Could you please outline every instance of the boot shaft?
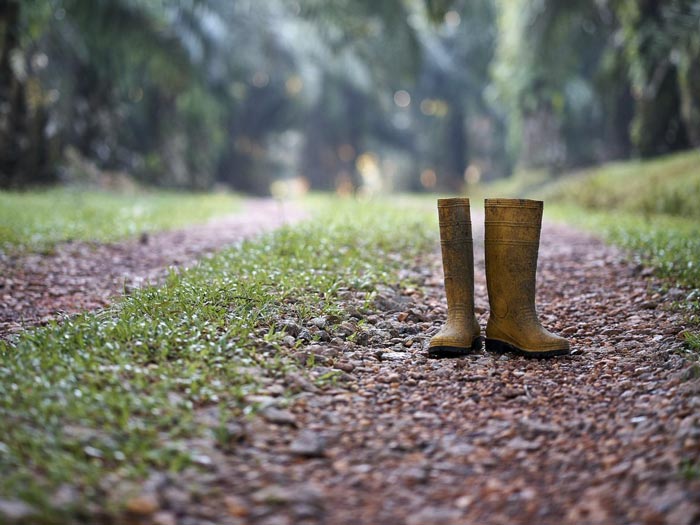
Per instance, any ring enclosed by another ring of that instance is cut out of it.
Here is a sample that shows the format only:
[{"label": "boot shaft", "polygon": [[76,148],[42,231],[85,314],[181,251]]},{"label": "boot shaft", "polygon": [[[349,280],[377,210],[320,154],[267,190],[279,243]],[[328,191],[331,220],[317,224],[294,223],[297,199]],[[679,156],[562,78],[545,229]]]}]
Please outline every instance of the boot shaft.
[{"label": "boot shaft", "polygon": [[485,204],[485,254],[487,286],[491,311],[497,317],[503,317],[509,312],[513,315],[516,308],[528,317],[534,316],[535,308],[535,288],[538,253],[543,207],[543,203],[539,201],[516,199],[486,199]]},{"label": "boot shaft", "polygon": [[474,280],[473,255],[473,245],[470,215],[470,203],[468,198],[452,198],[448,199],[438,199],[438,214],[445,286],[448,306],[454,305],[458,308],[465,304],[473,306],[473,284]]}]

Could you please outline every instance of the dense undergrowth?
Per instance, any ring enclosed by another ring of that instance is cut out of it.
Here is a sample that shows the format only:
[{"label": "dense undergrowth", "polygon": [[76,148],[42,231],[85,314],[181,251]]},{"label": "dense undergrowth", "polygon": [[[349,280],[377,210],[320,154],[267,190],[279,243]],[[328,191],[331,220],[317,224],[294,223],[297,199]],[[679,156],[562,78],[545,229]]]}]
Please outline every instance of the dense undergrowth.
[{"label": "dense undergrowth", "polygon": [[169,192],[114,193],[76,188],[56,188],[48,190],[25,192],[0,191],[0,249],[17,249],[34,251],[48,250],[58,242],[72,240],[106,242],[154,231],[170,229],[189,224],[205,221],[214,216],[235,212],[240,205],[240,198],[225,194],[192,194]]},{"label": "dense undergrowth", "polygon": [[[116,479],[144,478],[151,469],[177,471],[203,460],[192,440],[201,438],[225,443],[228,423],[256,409],[249,397],[298,366],[280,342],[285,334],[278,320],[291,318],[302,326],[320,314],[340,324],[347,317],[338,298],[341,293],[366,292],[369,302],[377,283],[398,282],[398,271],[410,259],[436,243],[434,209],[410,214],[387,202],[362,204],[318,201],[316,218],[291,228],[286,228],[224,252],[190,270],[171,274],[164,286],[139,290],[107,311],[79,316],[60,324],[22,334],[14,344],[0,343],[0,498],[19,498],[41,509],[50,509],[61,486],[76,487],[83,501],[109,497]],[[200,408],[217,412],[221,424],[213,429],[202,424],[195,415]],[[45,511],[38,523],[61,523],[61,514],[55,510]],[[81,500],[75,502],[75,509],[87,508]]]}]

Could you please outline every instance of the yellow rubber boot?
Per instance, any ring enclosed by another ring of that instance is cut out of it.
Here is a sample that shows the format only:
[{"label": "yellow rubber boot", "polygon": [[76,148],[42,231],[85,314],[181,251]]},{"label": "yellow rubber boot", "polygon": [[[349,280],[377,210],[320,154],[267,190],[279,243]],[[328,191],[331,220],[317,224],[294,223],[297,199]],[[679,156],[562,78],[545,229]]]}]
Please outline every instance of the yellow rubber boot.
[{"label": "yellow rubber boot", "polygon": [[438,199],[438,211],[444,279],[448,310],[446,322],[439,332],[429,342],[429,355],[433,357],[453,357],[466,354],[470,350],[480,348],[482,343],[478,321],[474,313],[474,280],[473,247],[469,199],[463,198],[453,198],[449,199]]},{"label": "yellow rubber boot", "polygon": [[486,199],[485,204],[485,261],[490,314],[486,330],[486,350],[500,352],[512,351],[519,354],[534,357],[547,357],[570,354],[570,347],[568,341],[545,330],[539,322],[535,306],[536,272],[543,205],[541,201],[510,199]]}]

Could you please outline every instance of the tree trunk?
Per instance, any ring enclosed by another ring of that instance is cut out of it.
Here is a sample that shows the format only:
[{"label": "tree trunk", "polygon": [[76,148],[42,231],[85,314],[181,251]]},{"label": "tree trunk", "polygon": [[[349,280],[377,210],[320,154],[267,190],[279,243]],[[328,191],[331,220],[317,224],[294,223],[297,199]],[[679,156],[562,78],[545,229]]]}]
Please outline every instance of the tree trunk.
[{"label": "tree trunk", "polygon": [[18,50],[18,39],[19,3],[15,1],[9,1],[0,4],[0,187],[6,188],[18,185],[18,171],[21,155],[21,138],[24,134],[21,127],[23,116],[26,112],[22,83],[17,79],[12,64],[12,58]]},{"label": "tree trunk", "polygon": [[[686,50],[678,67],[678,78],[681,100],[681,113],[686,129],[689,141],[693,147],[700,147],[700,48],[697,51],[691,50]],[[700,42],[696,41],[694,47],[699,48]]]},{"label": "tree trunk", "polygon": [[32,75],[23,51],[20,47],[19,32],[20,4],[14,0],[8,0],[0,4],[0,187],[9,188],[54,182],[54,175],[51,169],[51,157],[48,143],[44,133],[47,119],[42,100],[43,95],[38,79]]},{"label": "tree trunk", "polygon": [[675,66],[667,65],[663,74],[659,73],[660,81],[653,84],[653,89],[648,89],[637,101],[635,116],[631,131],[632,141],[639,155],[643,157],[650,157],[688,148],[688,142],[686,129],[680,113],[680,94],[677,71]]}]

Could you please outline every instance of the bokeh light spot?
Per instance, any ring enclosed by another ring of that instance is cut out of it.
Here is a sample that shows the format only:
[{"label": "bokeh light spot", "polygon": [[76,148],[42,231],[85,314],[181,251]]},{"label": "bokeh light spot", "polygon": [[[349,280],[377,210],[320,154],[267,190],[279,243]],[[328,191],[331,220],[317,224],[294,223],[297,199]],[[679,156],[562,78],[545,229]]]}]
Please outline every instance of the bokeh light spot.
[{"label": "bokeh light spot", "polygon": [[409,106],[411,102],[411,97],[409,93],[405,90],[399,90],[394,93],[394,102],[398,107],[405,108]]}]

